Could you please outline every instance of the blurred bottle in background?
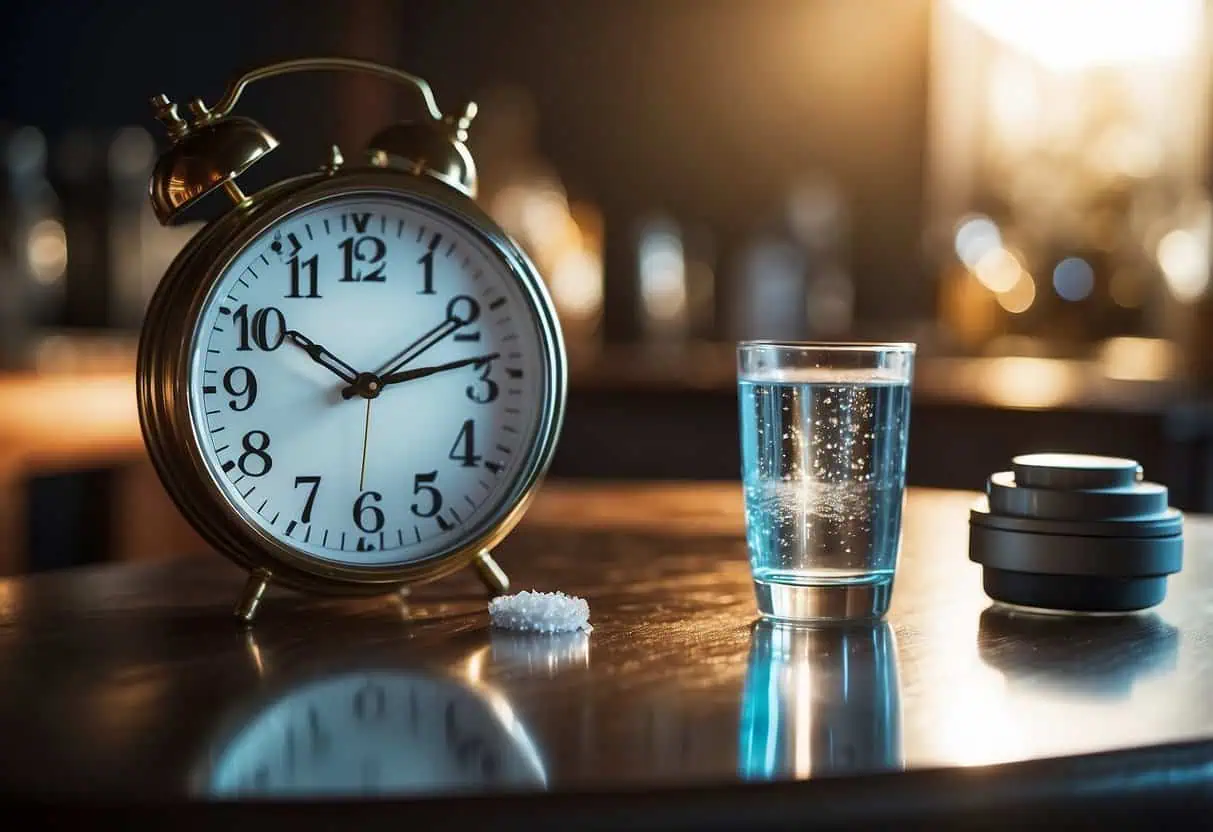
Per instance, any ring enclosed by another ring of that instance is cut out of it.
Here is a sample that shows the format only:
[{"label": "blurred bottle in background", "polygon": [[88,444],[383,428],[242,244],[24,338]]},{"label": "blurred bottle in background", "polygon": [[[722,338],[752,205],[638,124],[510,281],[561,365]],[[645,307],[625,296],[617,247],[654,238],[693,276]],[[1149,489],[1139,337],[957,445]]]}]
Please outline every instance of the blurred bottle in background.
[{"label": "blurred bottle in background", "polygon": [[715,268],[712,238],[707,229],[677,220],[664,212],[655,212],[640,222],[635,235],[636,257],[635,267],[637,314],[642,338],[649,343],[671,345],[712,338],[715,322]]},{"label": "blurred bottle in background", "polygon": [[47,145],[43,134],[33,126],[22,126],[0,132],[3,169],[0,173],[3,190],[0,199],[0,359],[6,367],[23,367],[28,363],[32,336],[41,328],[58,325],[62,321],[67,252],[60,200],[47,177]]},{"label": "blurred bottle in background", "polygon": [[478,202],[521,246],[536,264],[549,290],[570,349],[594,348],[600,343],[604,296],[602,256],[603,226],[601,213],[590,203],[570,201],[559,174],[540,154],[534,145],[535,109],[531,96],[521,88],[504,86],[492,88],[479,97],[480,107],[470,147],[476,159],[479,177]]},{"label": "blurred bottle in background", "polygon": [[64,325],[74,329],[102,328],[107,325],[109,303],[108,292],[110,258],[105,230],[108,201],[106,190],[104,142],[98,131],[76,127],[64,133],[55,143],[52,156],[52,174],[64,203],[64,222],[69,254],[65,291]]},{"label": "blurred bottle in background", "polygon": [[851,331],[854,321],[855,287],[847,260],[847,247],[849,243],[849,218],[842,192],[830,178],[818,174],[806,177],[792,187],[788,195],[787,220],[790,230],[807,255],[807,281],[805,303],[807,334],[809,338],[827,340],[841,338]]},{"label": "blurred bottle in background", "polygon": [[[150,134],[139,126],[127,126],[116,130],[74,129],[64,134],[56,144],[51,167],[62,198],[67,257],[63,311],[57,323],[71,333],[132,339],[140,326],[150,297],[169,264],[203,223],[191,222],[163,228],[154,217],[147,195],[149,177],[156,158],[156,147]],[[73,359],[72,342],[61,339],[56,342],[55,359],[65,366]],[[75,353],[87,352],[90,347],[81,343]]]},{"label": "blurred bottle in background", "polygon": [[772,220],[748,240],[737,256],[731,288],[733,294],[731,330],[737,339],[770,339],[779,340],[836,339],[850,332],[854,321],[855,287],[848,263],[848,214],[844,194],[831,178],[820,172],[810,172],[790,184]]}]

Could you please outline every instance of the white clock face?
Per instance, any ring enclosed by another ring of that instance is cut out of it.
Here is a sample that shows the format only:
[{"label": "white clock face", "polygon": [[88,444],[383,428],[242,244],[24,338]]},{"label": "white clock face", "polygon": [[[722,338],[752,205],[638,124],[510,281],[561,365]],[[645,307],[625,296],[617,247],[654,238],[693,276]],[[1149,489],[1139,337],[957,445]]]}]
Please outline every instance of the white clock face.
[{"label": "white clock face", "polygon": [[209,473],[239,512],[267,533],[312,558],[349,565],[390,566],[417,561],[459,545],[501,505],[528,460],[542,421],[545,384],[544,340],[528,293],[484,240],[462,224],[424,206],[379,195],[334,197],[293,213],[253,240],[218,279],[200,315],[191,370],[190,410]]},{"label": "white clock face", "polygon": [[336,676],[301,687],[256,714],[216,751],[205,777],[204,789],[213,797],[337,794],[436,793],[493,788],[541,788],[546,781],[541,759],[512,713],[497,711],[493,704],[454,682],[400,672],[376,671]]}]

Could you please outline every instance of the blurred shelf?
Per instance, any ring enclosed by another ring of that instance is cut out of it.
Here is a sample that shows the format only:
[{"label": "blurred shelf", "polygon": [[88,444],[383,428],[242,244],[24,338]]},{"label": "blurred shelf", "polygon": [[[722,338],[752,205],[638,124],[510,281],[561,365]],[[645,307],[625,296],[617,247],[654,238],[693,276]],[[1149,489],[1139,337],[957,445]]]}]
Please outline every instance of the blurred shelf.
[{"label": "blurred shelf", "polygon": [[[1111,366],[1107,361],[1027,356],[955,357],[920,353],[915,367],[914,396],[917,403],[950,404],[1002,410],[1078,410],[1132,412],[1155,412],[1205,397],[1204,389],[1183,378],[1161,372],[1157,361],[1135,360],[1131,353],[1125,363]],[[598,348],[570,347],[570,386],[573,393],[657,394],[714,393],[733,396],[736,384],[735,348],[733,344],[704,342],[675,345],[614,345]],[[1146,339],[1133,339],[1148,351]]]}]

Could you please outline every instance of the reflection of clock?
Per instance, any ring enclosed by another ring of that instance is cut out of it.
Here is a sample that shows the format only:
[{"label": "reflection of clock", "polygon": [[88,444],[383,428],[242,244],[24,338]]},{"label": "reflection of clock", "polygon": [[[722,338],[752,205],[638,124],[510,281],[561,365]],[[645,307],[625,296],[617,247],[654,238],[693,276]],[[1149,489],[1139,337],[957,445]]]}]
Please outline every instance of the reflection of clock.
[{"label": "reflection of clock", "polygon": [[502,696],[486,688],[469,686],[443,676],[400,670],[363,670],[319,678],[292,689],[263,705],[214,745],[196,773],[195,790],[208,797],[277,796],[281,797],[344,794],[396,794],[545,788],[545,775],[541,759]]}]

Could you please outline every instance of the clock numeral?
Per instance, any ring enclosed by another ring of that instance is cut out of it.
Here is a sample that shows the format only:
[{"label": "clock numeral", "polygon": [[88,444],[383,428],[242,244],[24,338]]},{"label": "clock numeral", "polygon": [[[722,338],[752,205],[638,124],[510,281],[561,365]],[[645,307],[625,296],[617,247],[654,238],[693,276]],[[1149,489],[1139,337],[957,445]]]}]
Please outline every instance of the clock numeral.
[{"label": "clock numeral", "polygon": [[414,478],[414,495],[425,494],[430,505],[423,508],[420,501],[413,502],[411,506],[412,512],[419,517],[429,518],[434,516],[441,510],[443,503],[442,495],[438,488],[433,485],[436,481],[438,474],[437,470],[429,472],[416,474]]},{"label": "clock numeral", "polygon": [[492,370],[492,360],[483,362],[478,379],[479,383],[468,385],[465,391],[468,398],[475,402],[483,404],[491,403],[498,398],[500,391],[499,384],[489,377]]},{"label": "clock numeral", "polygon": [[370,211],[360,213],[349,213],[342,216],[342,231],[347,230],[348,222],[352,222],[357,233],[365,235],[371,215]]},{"label": "clock numeral", "polygon": [[254,311],[250,318],[248,304],[240,306],[232,316],[238,327],[238,351],[248,351],[252,349],[250,342],[261,350],[270,351],[277,349],[282,343],[285,337],[286,326],[285,319],[281,311],[274,307],[270,307]]},{"label": "clock numeral", "polygon": [[386,714],[387,707],[386,694],[382,687],[368,682],[362,685],[355,693],[353,699],[353,711],[359,721],[378,720],[382,719]]},{"label": "clock numeral", "polygon": [[483,457],[475,453],[474,424],[474,419],[468,419],[463,422],[462,426],[448,455],[449,459],[460,462],[462,467],[475,467]]},{"label": "clock numeral", "polygon": [[331,745],[331,738],[323,729],[321,725],[319,715],[315,707],[308,707],[308,727],[307,732],[313,756],[321,756],[327,753]]},{"label": "clock numeral", "polygon": [[[243,397],[243,402],[239,402],[235,398],[229,401],[229,407],[234,411],[244,411],[250,409],[256,401],[258,387],[255,375],[250,368],[242,366],[234,366],[226,371],[222,381],[225,391],[231,395],[238,398]],[[237,378],[243,379],[237,387]]]},{"label": "clock numeral", "polygon": [[[383,261],[386,254],[386,245],[382,239],[372,236],[350,237],[339,243],[343,256],[343,275],[339,282],[385,282]],[[365,272],[358,264],[362,264],[371,269]]]},{"label": "clock numeral", "polygon": [[[464,328],[479,319],[481,312],[479,303],[469,295],[460,295],[451,299],[447,307],[447,318],[459,322]],[[480,330],[470,331],[465,329],[453,335],[453,340],[461,342],[479,342],[481,338]]]},{"label": "clock numeral", "polygon": [[448,703],[444,711],[444,738],[448,749],[452,752],[461,769],[478,768],[481,774],[493,778],[499,769],[499,761],[486,744],[483,737],[473,734],[465,733],[457,718],[454,701]]},{"label": "clock numeral", "polygon": [[[267,451],[270,445],[270,437],[266,432],[259,430],[254,430],[245,434],[241,441],[244,452],[238,457],[238,467],[245,475],[253,477],[262,477],[272,469],[272,459]],[[255,459],[258,470],[250,469],[250,459]]]},{"label": "clock numeral", "polygon": [[[321,296],[318,291],[318,255],[314,255],[306,260],[301,261],[297,255],[289,259],[290,279],[290,291],[285,297],[290,298],[320,298]],[[306,295],[300,294],[302,271],[307,271],[308,291]]]},{"label": "clock numeral", "polygon": [[292,725],[287,728],[284,743],[284,761],[287,771],[293,774],[299,759],[301,746],[306,746],[306,753],[313,759],[323,757],[330,750],[331,738],[322,728],[316,708],[312,706],[307,709],[307,723],[303,733],[303,740],[299,738],[301,726]]},{"label": "clock numeral", "polygon": [[[379,492],[371,491],[365,491],[354,501],[352,515],[357,527],[364,532],[371,533],[377,532],[382,529],[385,521],[384,513],[376,504],[383,498]],[[366,504],[369,499],[370,505]]]},{"label": "clock numeral", "polygon": [[294,486],[296,489],[301,485],[309,485],[310,489],[304,503],[302,512],[300,516],[300,521],[305,524],[310,523],[313,508],[317,492],[321,482],[321,476],[296,476]]},{"label": "clock numeral", "polygon": [[423,266],[423,288],[417,293],[422,294],[436,294],[433,283],[434,271],[434,264],[435,250],[443,239],[441,234],[435,233],[429,243],[427,252],[421,256],[417,262]]},{"label": "clock numeral", "polygon": [[481,312],[479,303],[472,297],[468,295],[457,295],[449,301],[446,310],[447,317],[451,320],[459,323],[464,326],[472,323],[479,319]]}]

